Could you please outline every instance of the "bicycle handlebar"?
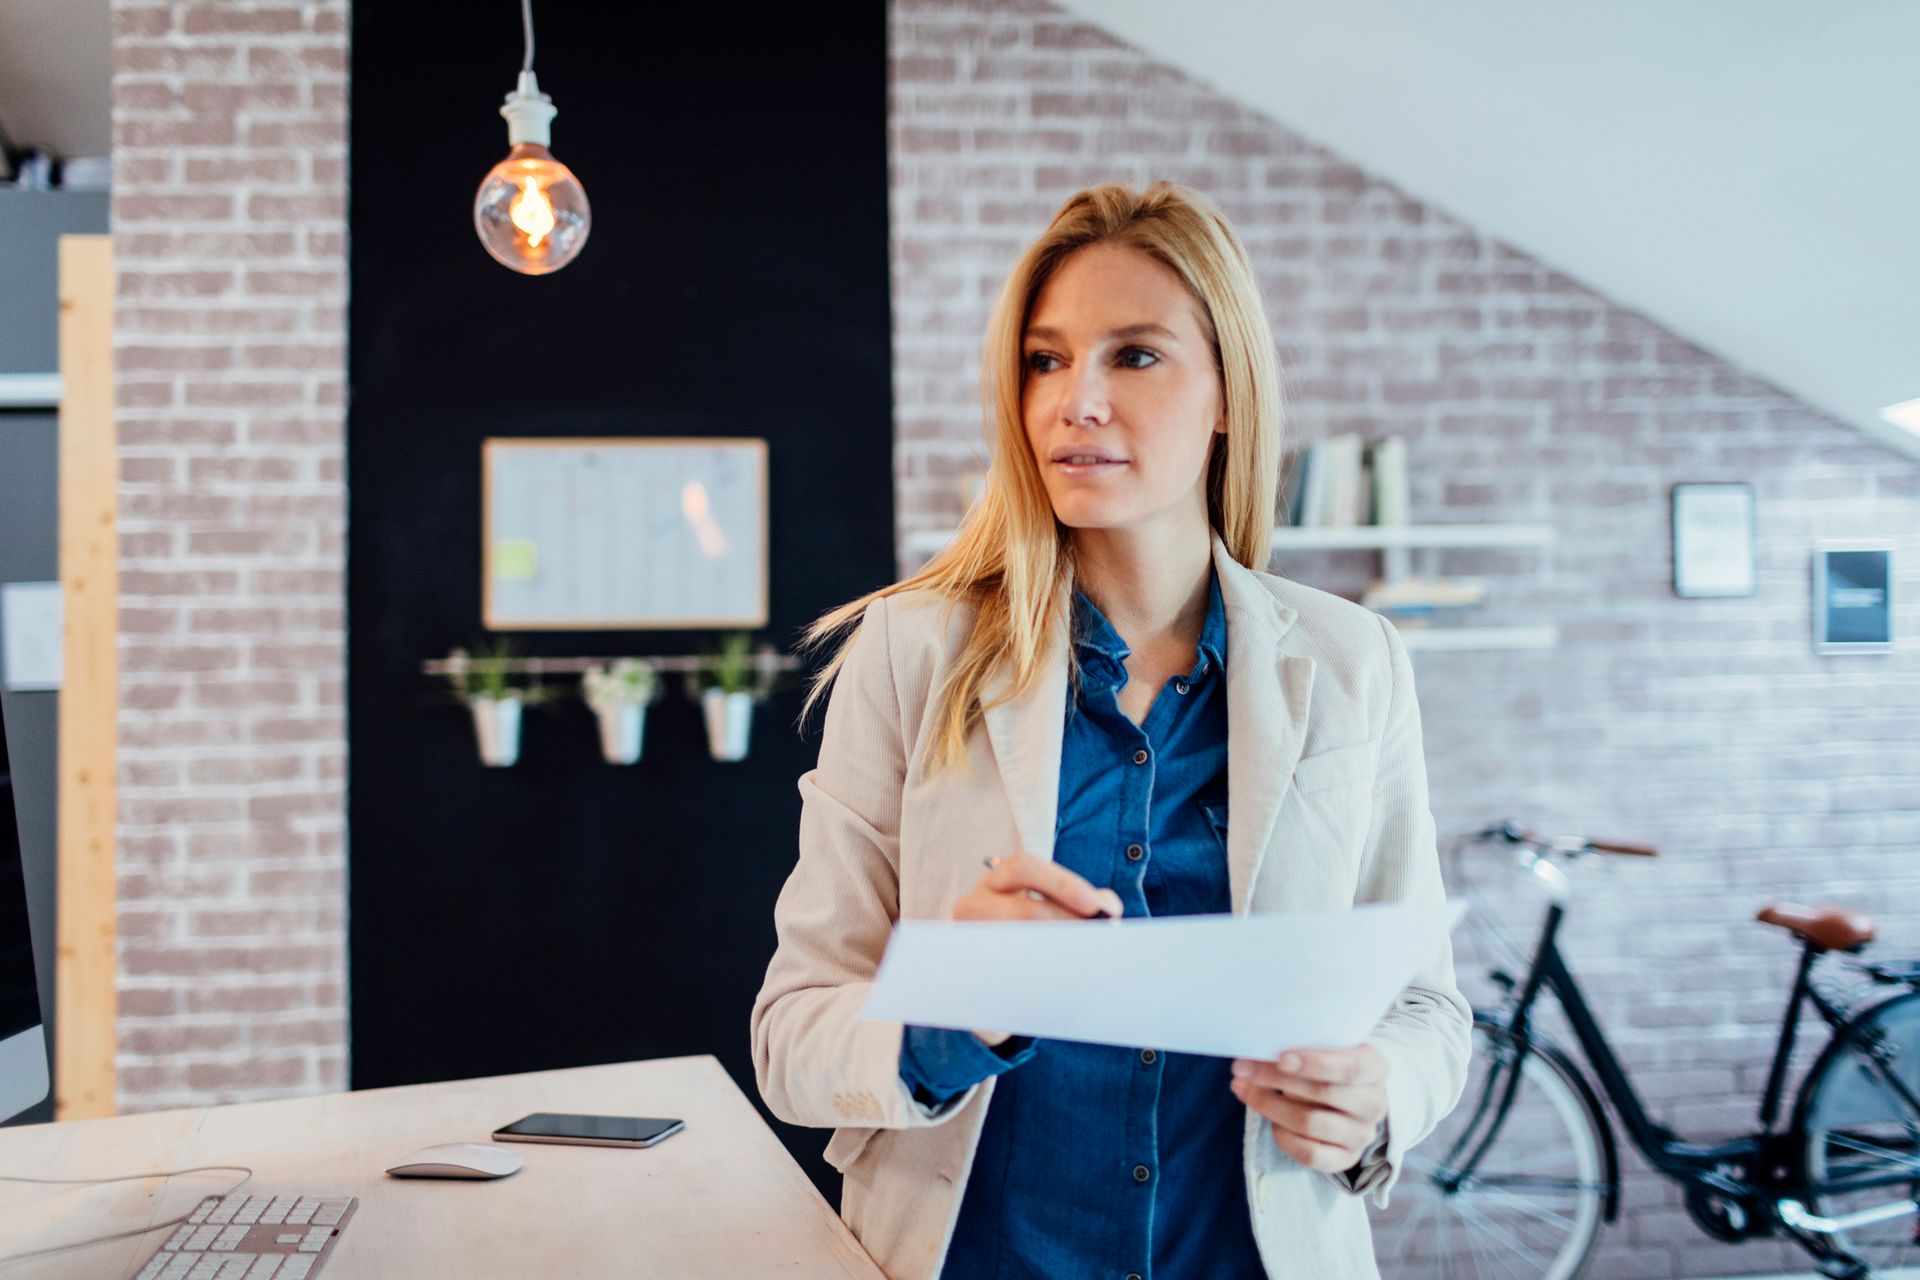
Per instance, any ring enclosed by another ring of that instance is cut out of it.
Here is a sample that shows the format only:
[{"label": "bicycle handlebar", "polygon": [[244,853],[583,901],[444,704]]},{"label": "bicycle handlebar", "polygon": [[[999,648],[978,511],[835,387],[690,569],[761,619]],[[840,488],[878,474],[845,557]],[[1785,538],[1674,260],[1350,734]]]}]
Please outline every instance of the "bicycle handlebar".
[{"label": "bicycle handlebar", "polygon": [[1479,838],[1485,840],[1499,839],[1514,844],[1524,844],[1572,856],[1593,852],[1630,856],[1651,857],[1660,855],[1657,847],[1642,843],[1574,836],[1545,836],[1508,820],[1479,832]]},{"label": "bicycle handlebar", "polygon": [[1590,840],[1589,845],[1595,851],[1630,856],[1654,857],[1659,855],[1659,850],[1652,845],[1619,841]]}]

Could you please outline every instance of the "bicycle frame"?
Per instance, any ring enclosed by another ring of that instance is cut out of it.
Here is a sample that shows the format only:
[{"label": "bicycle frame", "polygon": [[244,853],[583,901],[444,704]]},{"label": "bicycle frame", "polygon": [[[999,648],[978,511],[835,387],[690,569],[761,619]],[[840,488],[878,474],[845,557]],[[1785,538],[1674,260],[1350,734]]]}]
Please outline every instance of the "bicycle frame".
[{"label": "bicycle frame", "polygon": [[[1692,1143],[1652,1119],[1614,1052],[1556,944],[1565,906],[1556,899],[1549,907],[1536,952],[1522,987],[1502,1012],[1514,1039],[1513,1071],[1492,1126],[1454,1176],[1467,1177],[1500,1127],[1525,1054],[1550,1050],[1550,1042],[1534,1040],[1529,1023],[1530,1010],[1544,987],[1556,996],[1601,1088],[1625,1126],[1630,1142],[1654,1168],[1682,1183],[1698,1184],[1720,1195],[1748,1202],[1788,1191],[1801,1196],[1878,1185],[1888,1179],[1859,1179],[1806,1186],[1800,1167],[1800,1136],[1796,1129],[1774,1130],[1787,1069],[1804,1002],[1811,1001],[1821,1018],[1838,1032],[1848,1023],[1848,1015],[1814,988],[1809,975],[1819,952],[1808,946],[1797,970],[1759,1111],[1759,1131],[1710,1146]],[[1606,1219],[1614,1220],[1614,1197],[1610,1189]]]}]

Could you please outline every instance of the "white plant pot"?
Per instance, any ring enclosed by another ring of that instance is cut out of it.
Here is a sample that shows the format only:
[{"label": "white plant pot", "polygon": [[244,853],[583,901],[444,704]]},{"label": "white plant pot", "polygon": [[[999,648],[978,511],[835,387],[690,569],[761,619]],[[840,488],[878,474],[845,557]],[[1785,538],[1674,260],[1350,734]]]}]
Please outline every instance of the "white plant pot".
[{"label": "white plant pot", "polygon": [[519,752],[522,704],[519,698],[510,696],[499,700],[482,698],[473,699],[468,704],[472,713],[480,757],[485,765],[499,767],[515,765]]},{"label": "white plant pot", "polygon": [[728,692],[717,689],[707,689],[702,692],[702,706],[711,754],[715,760],[736,761],[745,757],[748,748],[753,699],[749,692]]},{"label": "white plant pot", "polygon": [[640,759],[643,748],[646,703],[606,703],[593,706],[598,725],[603,757],[607,763],[615,765],[633,764]]}]

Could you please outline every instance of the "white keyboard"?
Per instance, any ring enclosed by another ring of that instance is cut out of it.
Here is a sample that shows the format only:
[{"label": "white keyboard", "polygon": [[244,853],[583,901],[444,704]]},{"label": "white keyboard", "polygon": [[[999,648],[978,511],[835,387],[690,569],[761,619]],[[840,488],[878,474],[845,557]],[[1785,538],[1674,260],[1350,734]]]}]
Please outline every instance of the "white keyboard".
[{"label": "white keyboard", "polygon": [[356,1197],[236,1193],[225,1196],[208,1196],[137,1273],[134,1280],[303,1280],[317,1274],[357,1204]]}]

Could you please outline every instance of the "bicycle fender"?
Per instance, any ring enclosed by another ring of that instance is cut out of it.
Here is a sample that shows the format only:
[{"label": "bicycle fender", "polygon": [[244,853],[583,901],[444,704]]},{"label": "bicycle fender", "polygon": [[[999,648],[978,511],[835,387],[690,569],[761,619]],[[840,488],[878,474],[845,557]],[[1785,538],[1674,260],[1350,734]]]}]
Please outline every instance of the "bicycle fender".
[{"label": "bicycle fender", "polygon": [[1832,1060],[1844,1052],[1857,1028],[1879,1016],[1893,1006],[1920,1000],[1920,991],[1906,990],[1895,992],[1855,1012],[1833,1034],[1802,1078],[1796,1096],[1791,1121],[1793,1134],[1803,1134],[1816,1086],[1823,1080]]},{"label": "bicycle fender", "polygon": [[[1538,1052],[1561,1067],[1597,1120],[1600,1131],[1606,1189],[1603,1204],[1603,1222],[1611,1224],[1617,1219],[1620,1182],[1616,1141],[1610,1115],[1601,1104],[1585,1073],[1578,1068],[1569,1055],[1550,1039],[1530,1029],[1526,1033],[1527,1052]],[[1476,1010],[1475,1021],[1504,1034],[1511,1034],[1510,1024],[1504,1016],[1493,1012]]]}]

